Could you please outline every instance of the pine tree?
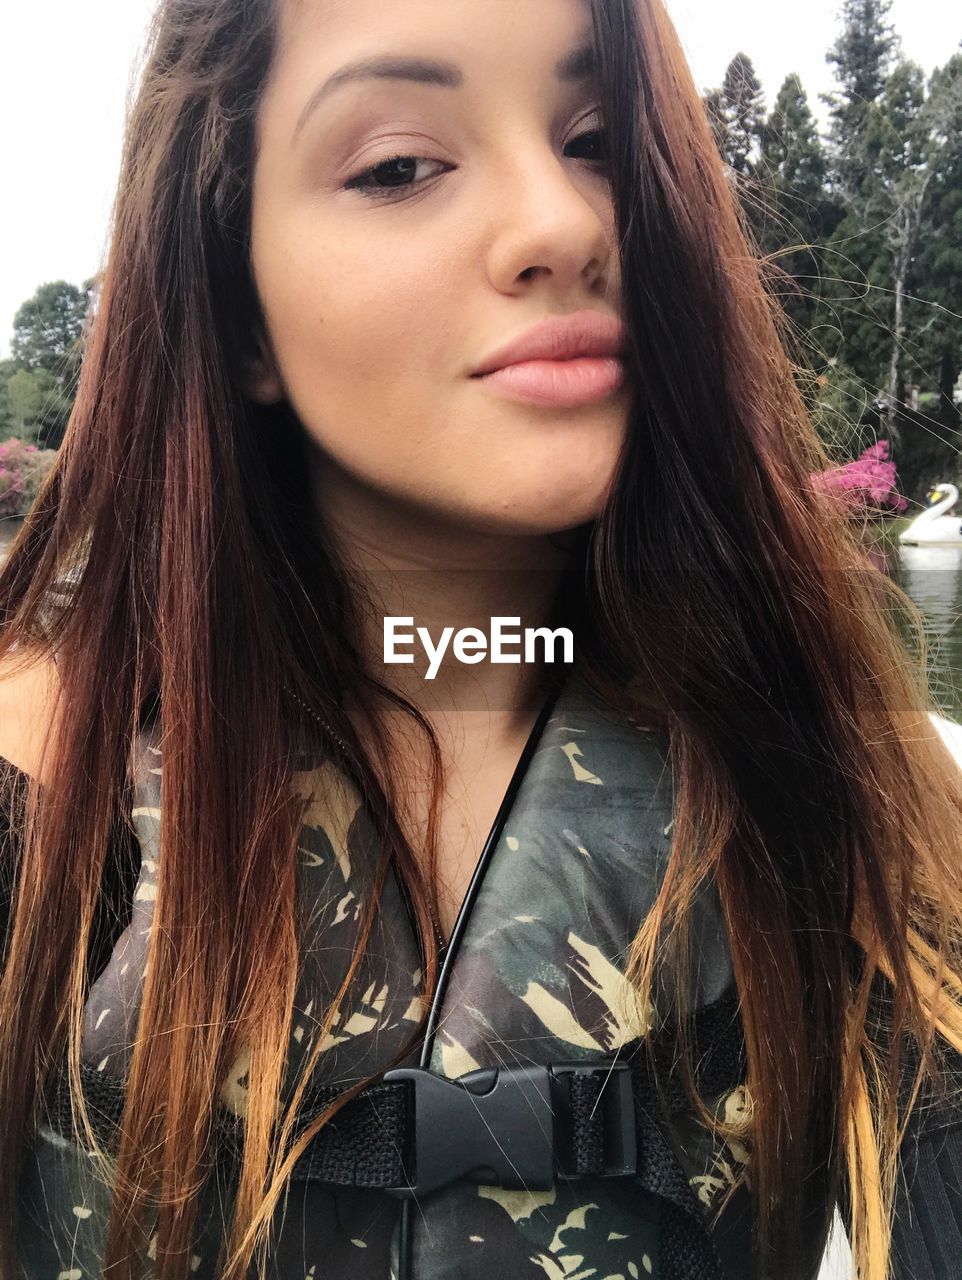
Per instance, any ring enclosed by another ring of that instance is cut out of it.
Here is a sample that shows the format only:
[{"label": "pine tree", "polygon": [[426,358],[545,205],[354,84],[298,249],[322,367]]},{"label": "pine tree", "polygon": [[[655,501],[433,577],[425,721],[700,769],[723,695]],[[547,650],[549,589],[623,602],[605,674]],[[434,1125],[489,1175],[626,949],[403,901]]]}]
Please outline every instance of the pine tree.
[{"label": "pine tree", "polygon": [[876,207],[884,222],[884,239],[890,254],[889,284],[892,294],[888,360],[885,386],[890,423],[894,421],[897,406],[904,398],[906,319],[906,300],[918,246],[931,172],[927,164],[929,141],[923,70],[914,63],[900,63],[891,74],[879,103],[866,122],[866,153],[872,167],[867,181],[871,184],[865,210],[870,216]]},{"label": "pine tree", "polygon": [[721,92],[722,115],[726,125],[724,148],[727,161],[736,174],[746,177],[754,176],[763,138],[765,115],[764,94],[751,59],[744,52],[738,52],[726,69]]},{"label": "pine tree", "polygon": [[846,196],[858,194],[865,172],[862,160],[863,135],[871,109],[879,98],[892,65],[899,52],[899,39],[888,21],[892,0],[843,0],[841,14],[843,28],[836,42],[826,55],[826,60],[834,66],[839,89],[822,97],[830,108],[831,175],[836,189]]},{"label": "pine tree", "polygon": [[845,216],[836,233],[838,288],[835,299],[849,364],[887,403],[887,431],[898,447],[897,409],[904,400],[905,374],[916,372],[907,353],[908,331],[907,301],[912,291],[914,264],[920,245],[931,175],[928,162],[931,146],[931,127],[926,103],[924,73],[915,63],[899,62],[864,115],[856,158],[861,170],[858,190],[846,192]]},{"label": "pine tree", "polygon": [[822,273],[820,241],[833,230],[838,216],[826,188],[827,160],[808,98],[797,74],[785,78],[764,128],[758,174],[762,189],[761,205],[765,208],[759,238],[760,246],[789,278],[773,285],[789,317],[806,332],[814,325],[819,280]]},{"label": "pine tree", "polygon": [[767,183],[778,193],[783,210],[788,211],[790,205],[792,224],[808,238],[821,234],[828,164],[807,95],[797,75],[791,73],[782,84],[764,131],[761,155],[761,169]]},{"label": "pine tree", "polygon": [[708,91],[703,97],[702,102],[719,152],[727,163],[727,149],[728,127],[726,120],[721,88],[716,88]]},{"label": "pine tree", "polygon": [[958,429],[960,415],[953,402],[953,389],[962,369],[962,251],[962,52],[931,76],[926,110],[930,133],[927,166],[932,174],[926,195],[921,232],[911,291],[914,296],[907,301],[907,327],[914,340],[912,352],[918,367],[939,391],[937,414],[943,425]]}]

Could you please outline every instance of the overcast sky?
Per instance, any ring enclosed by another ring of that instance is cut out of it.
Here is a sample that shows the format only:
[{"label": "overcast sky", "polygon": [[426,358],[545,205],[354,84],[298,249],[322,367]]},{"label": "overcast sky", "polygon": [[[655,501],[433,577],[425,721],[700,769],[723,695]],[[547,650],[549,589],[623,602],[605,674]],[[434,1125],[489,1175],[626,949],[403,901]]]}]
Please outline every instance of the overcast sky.
[{"label": "overcast sky", "polygon": [[[0,118],[5,119],[6,191],[0,214],[0,356],[8,356],[14,314],[42,283],[63,278],[78,285],[99,269],[117,175],[128,81],[156,0],[46,0],[42,3],[6,5],[0,24]],[[719,85],[728,61],[741,48],[753,58],[770,105],[786,73],[798,72],[818,114],[825,112],[816,95],[831,88],[831,71],[824,54],[835,38],[839,0],[811,0],[787,8],[770,0],[668,0],[700,89]],[[928,72],[948,59],[962,40],[962,4],[957,0],[893,0],[893,18],[905,52]]]}]

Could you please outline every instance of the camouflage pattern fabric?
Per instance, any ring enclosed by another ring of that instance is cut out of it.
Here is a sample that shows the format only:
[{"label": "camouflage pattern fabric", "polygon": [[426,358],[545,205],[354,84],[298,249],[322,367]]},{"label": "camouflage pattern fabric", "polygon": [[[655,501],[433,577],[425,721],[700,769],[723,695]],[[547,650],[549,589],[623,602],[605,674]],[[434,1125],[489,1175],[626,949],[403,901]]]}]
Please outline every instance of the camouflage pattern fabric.
[{"label": "camouflage pattern fabric", "polygon": [[[546,721],[462,931],[431,1052],[432,1070],[451,1078],[481,1066],[610,1058],[624,1053],[646,1030],[646,1013],[623,976],[629,945],[656,894],[671,845],[672,789],[664,739],[657,733],[614,721],[569,686]],[[422,1199],[412,1212],[413,1274],[419,1280],[489,1280],[493,1277],[611,1280],[659,1276],[659,1198],[629,1179],[586,1179],[531,1193],[458,1182]],[[303,959],[289,1051],[287,1098],[349,964],[379,858],[373,828],[355,788],[317,745],[300,760],[294,784],[307,805],[298,847],[298,910]],[[416,1024],[423,978],[415,932],[397,881],[389,874],[362,969],[328,1030],[313,1082],[347,1086],[389,1067]],[[268,1276],[292,1280],[398,1277],[400,1202],[384,1193],[293,1182],[275,1217]],[[98,1278],[111,1195],[83,1147],[40,1125],[29,1148],[21,1192],[23,1274],[26,1280],[82,1280]],[[142,856],[131,921],[90,993],[82,1042],[85,1063],[122,1081],[129,1063],[157,891],[162,757],[155,740],[145,737],[135,784],[134,821]],[[748,1153],[736,1146],[718,1145],[692,1118],[679,1113],[672,1126],[691,1191],[707,1215],[721,1193],[743,1173]],[[714,895],[706,892],[697,903],[693,924],[700,963],[693,973],[693,996],[698,1005],[710,1004],[731,986],[726,934]],[[217,1243],[232,1196],[229,1175],[205,1189],[190,1276],[213,1278]],[[244,1117],[248,1064],[242,1052],[222,1085],[221,1103]],[[746,1105],[742,1089],[711,1100],[729,1113]],[[157,1241],[144,1240],[143,1275],[149,1278]]]},{"label": "camouflage pattern fabric", "polygon": [[[610,722],[570,689],[546,725],[471,912],[443,1004],[430,1067],[451,1078],[481,1067],[617,1058],[648,1031],[649,1017],[623,973],[630,944],[655,899],[670,853],[673,804],[665,741],[658,734]],[[517,1192],[457,1183],[429,1198],[415,1231],[416,1275],[512,1276],[554,1280],[658,1275],[658,1200],[627,1180],[595,1178],[556,1184],[551,1192]],[[702,895],[691,927],[701,941],[693,974],[693,998],[698,1007],[717,1001],[732,980],[727,940],[715,897]],[[677,1126],[698,1198],[708,1210],[736,1173],[745,1151],[715,1151],[707,1133],[691,1122]],[[437,1272],[430,1261],[437,1256],[459,1259],[458,1265]],[[715,1101],[730,1108],[744,1103],[740,1093]],[[509,1268],[504,1261],[504,1240],[513,1242]]]}]

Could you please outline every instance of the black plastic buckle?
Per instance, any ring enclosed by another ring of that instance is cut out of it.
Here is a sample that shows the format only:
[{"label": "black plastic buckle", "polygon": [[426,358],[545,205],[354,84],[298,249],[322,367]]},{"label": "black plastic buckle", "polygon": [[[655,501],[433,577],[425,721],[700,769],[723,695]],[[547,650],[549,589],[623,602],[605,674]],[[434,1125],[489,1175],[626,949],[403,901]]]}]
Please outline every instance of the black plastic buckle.
[{"label": "black plastic buckle", "polygon": [[567,1180],[582,1176],[600,1176],[604,1177],[633,1176],[637,1174],[637,1132],[633,1084],[630,1065],[626,1062],[552,1064],[550,1070],[555,1081],[555,1115],[561,1122],[561,1131],[571,1133],[573,1126],[569,1091],[559,1086],[565,1077],[588,1074],[600,1077],[598,1105],[601,1109],[603,1137],[604,1166],[603,1171],[589,1175],[578,1175],[570,1171],[563,1171]]},{"label": "black plastic buckle", "polygon": [[579,1072],[603,1077],[599,1099],[604,1133],[605,1167],[598,1176],[634,1175],[637,1167],[634,1101],[630,1071],[626,1063],[563,1063],[522,1067],[481,1069],[452,1080],[421,1068],[398,1068],[385,1073],[384,1083],[409,1082],[413,1091],[413,1120],[404,1165],[409,1177],[409,1185],[388,1188],[388,1193],[402,1198],[420,1197],[461,1178],[509,1189],[550,1190],[556,1178],[577,1176],[560,1167],[555,1148],[561,1125],[570,1125],[571,1116],[569,1092],[565,1078]]}]

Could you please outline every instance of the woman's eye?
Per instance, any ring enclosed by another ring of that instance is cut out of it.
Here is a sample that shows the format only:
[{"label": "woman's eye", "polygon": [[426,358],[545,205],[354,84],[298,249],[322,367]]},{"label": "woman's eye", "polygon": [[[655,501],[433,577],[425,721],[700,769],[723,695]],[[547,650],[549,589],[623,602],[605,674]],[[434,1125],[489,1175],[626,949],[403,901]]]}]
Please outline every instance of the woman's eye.
[{"label": "woman's eye", "polygon": [[[356,190],[367,198],[382,199],[397,199],[396,193],[402,194],[419,188],[428,178],[413,182],[419,162],[439,165],[444,162],[427,160],[423,157],[402,154],[390,157],[358,173],[345,183],[345,189]],[[599,149],[598,140],[604,138],[605,130],[590,130],[572,139],[567,146],[572,147],[587,143],[588,155],[581,157],[591,164],[605,164],[607,159],[603,145]]]},{"label": "woman's eye", "polygon": [[[382,161],[360,172],[345,183],[345,189],[357,190],[366,197],[392,199],[394,191],[410,190],[421,183],[411,183],[406,180],[414,176],[418,163],[425,158],[408,155],[396,155]],[[439,164],[443,162],[427,161],[428,164]],[[384,178],[384,185],[379,181]]]},{"label": "woman's eye", "polygon": [[[589,155],[582,157],[592,163],[599,164],[607,163],[607,152],[603,143],[600,144],[596,141],[588,147]],[[606,129],[596,129],[580,134],[567,145],[574,146],[592,140],[604,140],[606,136]]]}]

